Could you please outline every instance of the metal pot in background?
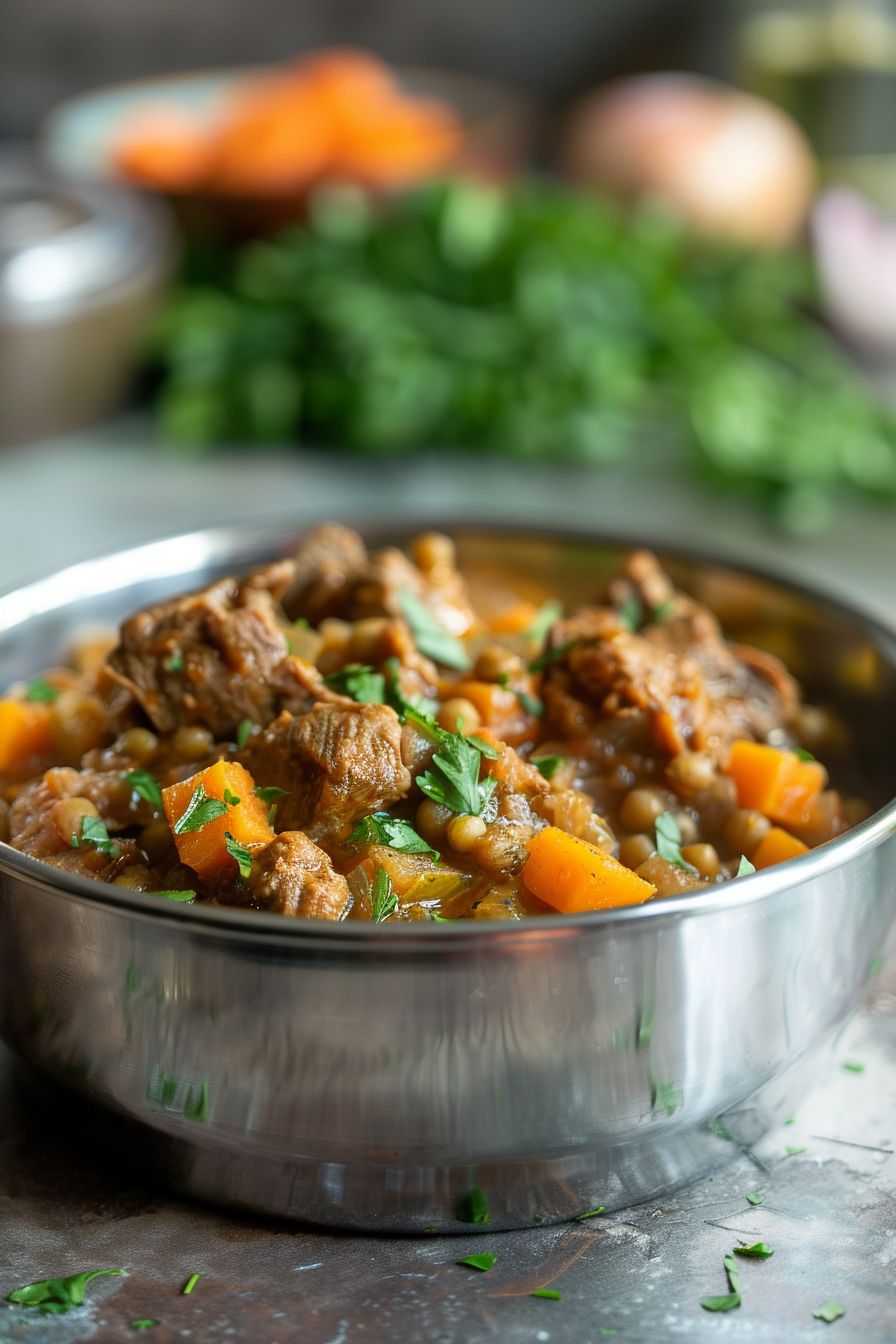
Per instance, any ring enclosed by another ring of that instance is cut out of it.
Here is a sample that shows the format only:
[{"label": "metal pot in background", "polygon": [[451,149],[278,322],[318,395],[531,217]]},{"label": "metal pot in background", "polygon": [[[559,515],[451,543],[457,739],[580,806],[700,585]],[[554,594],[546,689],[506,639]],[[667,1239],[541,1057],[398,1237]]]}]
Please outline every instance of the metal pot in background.
[{"label": "metal pot in background", "polygon": [[133,371],[147,323],[170,274],[175,253],[174,233],[164,206],[113,186],[78,184],[43,169],[21,154],[0,154],[0,446],[21,443],[88,424],[110,411],[122,397]]}]

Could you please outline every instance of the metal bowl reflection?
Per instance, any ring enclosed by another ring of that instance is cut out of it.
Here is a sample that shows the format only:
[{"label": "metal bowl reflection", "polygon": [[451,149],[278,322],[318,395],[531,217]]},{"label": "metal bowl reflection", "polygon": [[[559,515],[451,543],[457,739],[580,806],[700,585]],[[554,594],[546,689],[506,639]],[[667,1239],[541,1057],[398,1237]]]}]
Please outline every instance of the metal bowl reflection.
[{"label": "metal bowl reflection", "polygon": [[[801,1067],[832,1035],[864,993],[896,909],[896,774],[891,751],[896,703],[896,641],[867,617],[818,595],[701,560],[664,555],[680,585],[711,602],[732,630],[787,648],[812,696],[836,705],[852,730],[850,785],[885,806],[849,834],[793,862],[710,892],[596,916],[539,918],[520,924],[414,926],[317,925],[235,910],[177,906],[64,874],[0,844],[0,945],[6,968],[0,989],[0,1032],[23,1059],[91,1102],[90,1125],[139,1161],[141,1170],[198,1196],[325,1224],[383,1230],[471,1230],[487,1216],[492,1229],[567,1219],[596,1206],[621,1207],[692,1178],[737,1146],[749,1145],[786,1112],[804,1084]],[[86,562],[0,598],[0,685],[47,665],[81,627],[115,621],[139,605],[279,554],[294,538],[269,526],[208,530]],[[486,583],[499,565],[550,583],[574,600],[589,595],[624,547],[601,540],[473,531],[458,534],[462,563]]]}]

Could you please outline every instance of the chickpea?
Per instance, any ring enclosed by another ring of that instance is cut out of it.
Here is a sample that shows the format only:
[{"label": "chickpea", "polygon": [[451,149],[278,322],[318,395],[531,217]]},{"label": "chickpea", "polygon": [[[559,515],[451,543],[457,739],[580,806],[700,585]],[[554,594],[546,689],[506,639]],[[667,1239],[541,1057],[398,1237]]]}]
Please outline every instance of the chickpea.
[{"label": "chickpea", "polygon": [[425,799],[417,808],[416,816],[417,828],[424,838],[431,843],[442,843],[447,825],[453,814],[450,809],[429,799]]},{"label": "chickpea", "polygon": [[77,796],[61,800],[54,805],[50,814],[51,821],[61,840],[71,846],[73,836],[80,838],[82,823],[85,817],[98,818],[100,813],[92,801],[84,797]]},{"label": "chickpea", "polygon": [[197,725],[180,727],[174,734],[171,740],[171,746],[173,751],[180,760],[187,762],[202,760],[210,755],[214,748],[214,738],[209,730]]},{"label": "chickpea", "polygon": [[152,875],[147,867],[141,864],[136,864],[127,868],[113,879],[113,884],[121,888],[136,891],[144,891],[151,890],[154,884]]},{"label": "chickpea", "polygon": [[463,697],[452,697],[442,704],[437,714],[437,720],[441,727],[452,732],[460,732],[464,734],[473,733],[481,725],[481,717],[475,705],[469,700]]},{"label": "chickpea", "polygon": [[619,818],[624,828],[635,833],[648,832],[652,830],[659,815],[668,810],[665,798],[658,789],[640,787],[632,790],[625,796],[619,809]]},{"label": "chickpea", "polygon": [[381,617],[372,617],[357,621],[353,627],[350,643],[351,655],[359,661],[365,662],[375,661],[380,651],[384,632],[387,625],[386,619]]},{"label": "chickpea", "polygon": [[491,645],[482,650],[477,659],[475,667],[475,675],[480,679],[492,682],[498,682],[518,676],[525,670],[522,660],[509,650],[497,645]]},{"label": "chickpea", "polygon": [[682,846],[681,853],[683,859],[697,869],[700,875],[711,879],[716,877],[722,869],[718,854],[714,846],[707,843],[698,842]]},{"label": "chickpea", "polygon": [[88,750],[100,746],[106,735],[105,710],[96,698],[77,689],[63,690],[50,707],[53,741],[57,755],[68,763],[77,764]]},{"label": "chickpea", "polygon": [[429,532],[421,535],[413,544],[412,553],[414,562],[425,574],[440,568],[454,568],[456,551],[453,541],[443,533]]},{"label": "chickpea", "polygon": [[711,786],[716,778],[715,766],[711,758],[701,752],[684,752],[673,758],[667,769],[666,774],[671,786],[684,797],[690,797]]},{"label": "chickpea", "polygon": [[698,836],[697,823],[694,818],[688,811],[682,809],[673,811],[673,815],[678,826],[682,845],[687,845],[697,842]]},{"label": "chickpea", "polygon": [[463,853],[469,852],[480,838],[485,835],[487,827],[485,822],[481,817],[469,815],[457,815],[449,822],[446,829],[447,837],[450,846],[457,851]]},{"label": "chickpea", "polygon": [[639,833],[627,837],[620,842],[619,849],[619,861],[634,871],[643,863],[647,861],[655,851],[655,846],[653,840],[648,834]]},{"label": "chickpea", "polygon": [[736,809],[724,823],[722,835],[725,843],[734,854],[750,857],[772,825],[762,813],[751,809]]},{"label": "chickpea", "polygon": [[150,759],[158,748],[158,737],[147,728],[137,727],[128,730],[123,733],[118,744],[120,751],[132,760],[139,762],[144,762]]}]

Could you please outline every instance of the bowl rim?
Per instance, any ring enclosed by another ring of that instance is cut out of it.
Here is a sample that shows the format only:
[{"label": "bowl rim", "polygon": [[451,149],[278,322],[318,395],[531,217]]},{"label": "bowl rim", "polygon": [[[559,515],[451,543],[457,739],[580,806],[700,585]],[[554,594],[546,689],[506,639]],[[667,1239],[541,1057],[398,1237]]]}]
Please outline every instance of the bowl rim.
[{"label": "bowl rim", "polygon": [[[837,869],[896,834],[896,796],[859,825],[797,858],[738,879],[734,895],[730,883],[641,905],[570,915],[547,915],[521,920],[422,922],[376,925],[357,921],[337,922],[288,919],[281,915],[233,907],[161,901],[156,893],[132,892],[46,864],[0,840],[0,872],[61,897],[108,908],[144,923],[178,925],[185,933],[241,937],[252,943],[272,942],[346,951],[375,945],[380,953],[391,955],[471,940],[488,948],[515,948],[520,941],[655,927],[689,917],[714,914],[784,897],[793,889]],[[896,629],[865,608],[809,583],[780,576],[773,568],[745,562],[720,550],[696,547],[658,536],[650,540],[622,531],[552,525],[544,528],[522,521],[428,517],[414,520],[384,514],[373,519],[345,518],[368,539],[381,542],[437,528],[451,535],[485,534],[561,544],[616,548],[648,547],[665,557],[719,569],[768,584],[849,621],[868,635],[896,669]],[[0,639],[43,611],[63,611],[70,599],[40,603],[41,593],[58,584],[78,594],[80,579],[113,566],[127,576],[126,557],[142,578],[179,577],[184,571],[184,562],[158,571],[143,566],[177,553],[219,565],[237,540],[247,547],[297,540],[316,522],[276,514],[170,533],[124,547],[106,549],[0,590]],[[108,594],[134,585],[132,577],[94,590]],[[4,622],[5,607],[12,605],[12,619]],[[16,604],[26,613],[16,618]]]}]

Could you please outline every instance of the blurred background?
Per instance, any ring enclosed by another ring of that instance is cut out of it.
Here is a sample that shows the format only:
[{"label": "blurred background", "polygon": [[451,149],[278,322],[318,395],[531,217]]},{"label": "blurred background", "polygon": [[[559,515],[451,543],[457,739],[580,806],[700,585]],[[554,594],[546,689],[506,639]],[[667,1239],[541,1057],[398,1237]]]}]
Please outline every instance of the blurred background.
[{"label": "blurred background", "polygon": [[889,607],[896,495],[896,0],[631,0],[624,5],[563,0],[364,0],[209,0],[136,6],[100,0],[29,0],[6,25],[0,50],[0,495],[7,507],[0,543],[0,584],[97,549],[163,532],[247,516],[496,518],[631,532],[779,563]]}]

